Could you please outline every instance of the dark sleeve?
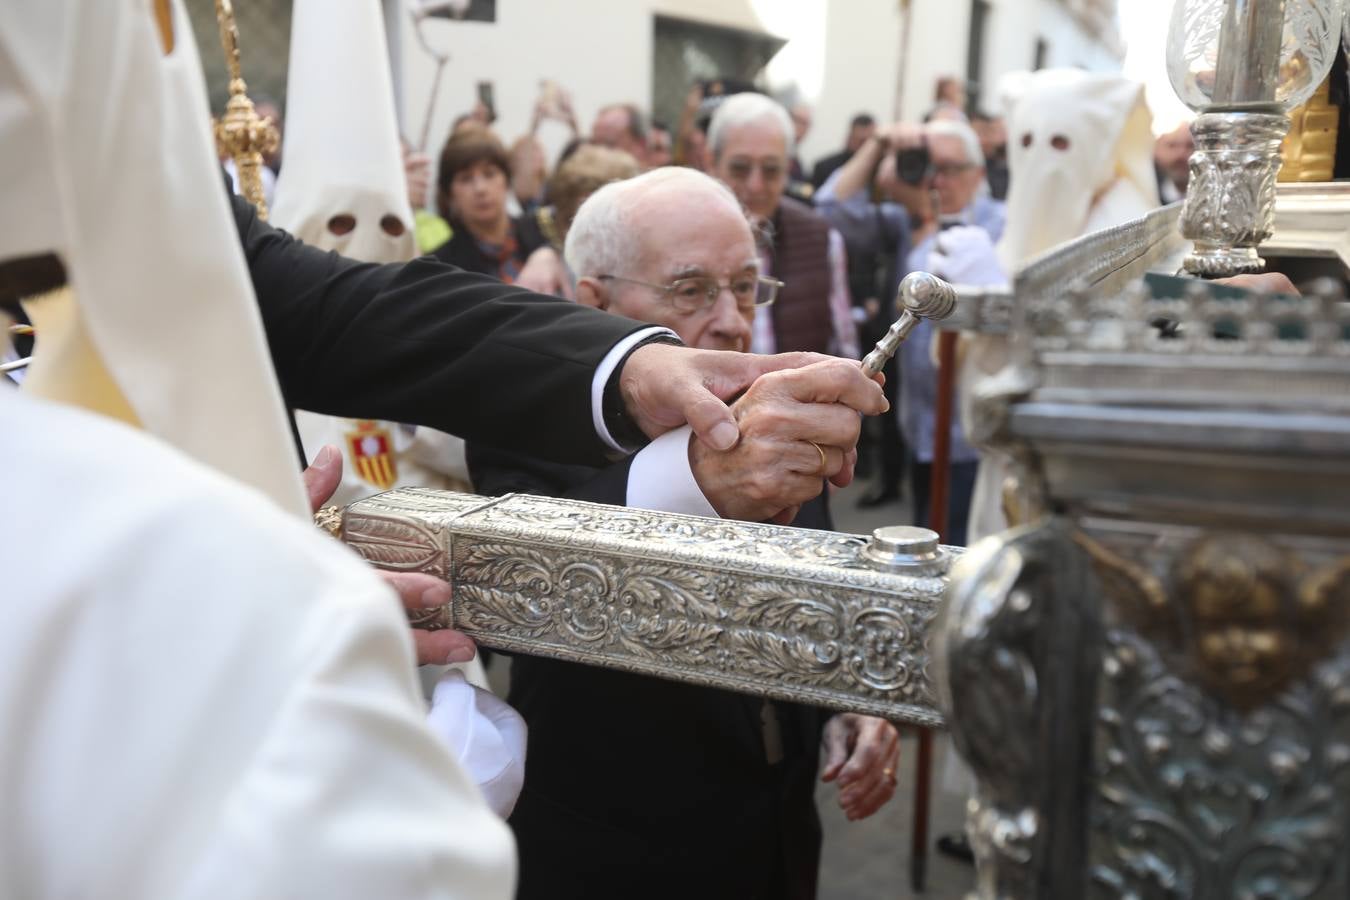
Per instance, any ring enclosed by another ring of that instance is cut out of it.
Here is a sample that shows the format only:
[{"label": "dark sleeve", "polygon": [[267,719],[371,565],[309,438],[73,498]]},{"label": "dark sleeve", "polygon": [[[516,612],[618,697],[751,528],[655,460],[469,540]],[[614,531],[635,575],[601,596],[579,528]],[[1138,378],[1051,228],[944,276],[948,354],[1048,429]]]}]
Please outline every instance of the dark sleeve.
[{"label": "dark sleeve", "polygon": [[236,195],[233,207],[276,370],[288,405],[331,415],[427,425],[472,440],[541,453],[559,460],[601,463],[607,450],[592,425],[591,384],[596,367],[616,343],[645,325],[466,272],[426,257],[399,266],[360,263],[307,246],[260,220],[251,204]]},{"label": "dark sleeve", "polygon": [[818,190],[822,187],[837,166],[834,165],[837,158],[837,154],[833,154],[818,161],[814,166],[812,172],[811,181],[815,189]]},{"label": "dark sleeve", "polygon": [[554,497],[561,497],[619,506],[626,505],[628,479],[632,457],[599,468],[552,463],[533,455],[504,450],[470,442],[466,447],[466,460],[475,492],[487,496],[498,496],[509,493],[523,493]]}]

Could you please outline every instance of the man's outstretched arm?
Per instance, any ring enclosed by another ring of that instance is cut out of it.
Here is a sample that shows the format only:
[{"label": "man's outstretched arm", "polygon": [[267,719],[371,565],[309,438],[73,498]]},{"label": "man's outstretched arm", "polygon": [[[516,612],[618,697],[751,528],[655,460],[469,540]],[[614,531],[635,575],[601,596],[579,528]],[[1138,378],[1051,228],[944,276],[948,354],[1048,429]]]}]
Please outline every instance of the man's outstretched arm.
[{"label": "man's outstretched arm", "polygon": [[402,265],[364,264],[307,246],[257,218],[254,207],[235,196],[233,208],[279,380],[288,405],[327,414],[422,424],[472,439],[526,449],[539,434],[549,434],[551,449],[561,460],[603,459],[607,445],[590,425],[592,376],[611,348],[644,325],[514,287],[425,258]]},{"label": "man's outstretched arm", "polygon": [[766,372],[799,367],[822,359],[810,353],[760,357],[655,344],[630,345],[635,334],[670,335],[661,329],[511,286],[425,258],[398,266],[361,263],[306,246],[260,220],[249,203],[235,196],[233,208],[277,373],[288,405],[331,415],[380,419],[425,425],[498,447],[546,455],[557,461],[594,463],[687,422],[711,448],[728,449],[740,434],[726,403]]}]

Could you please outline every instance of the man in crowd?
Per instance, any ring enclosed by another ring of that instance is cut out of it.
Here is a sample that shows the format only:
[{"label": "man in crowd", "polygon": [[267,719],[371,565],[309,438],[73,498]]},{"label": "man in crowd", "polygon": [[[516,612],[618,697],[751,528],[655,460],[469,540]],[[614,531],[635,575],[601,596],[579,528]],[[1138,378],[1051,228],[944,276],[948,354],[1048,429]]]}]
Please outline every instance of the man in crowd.
[{"label": "man in crowd", "polygon": [[1007,140],[1007,129],[1003,117],[977,112],[971,116],[971,124],[979,137],[981,149],[986,161],[987,180],[991,196],[997,200],[1006,201],[1009,188],[1009,170]]},{"label": "man in crowd", "polygon": [[1169,204],[1185,198],[1189,182],[1189,160],[1195,149],[1194,141],[1189,123],[1183,122],[1173,130],[1157,138],[1154,150],[1154,160],[1161,199],[1164,204]]},{"label": "man in crowd", "polygon": [[809,104],[803,101],[799,101],[791,106],[789,110],[793,126],[794,140],[794,150],[790,162],[789,177],[792,182],[804,182],[808,180],[798,151],[812,126],[812,110]]},{"label": "man in crowd", "polygon": [[[818,710],[542,658],[518,657],[513,663],[510,701],[530,722],[526,786],[511,821],[521,853],[520,898],[692,897],[778,900],[813,897],[821,831],[812,800],[823,726],[827,757],[824,779],[839,784],[841,805],[851,819],[872,814],[893,792],[897,746],[894,728],[882,720],[841,714],[828,722]],[[852,383],[854,363],[839,360],[760,379],[735,406],[744,437],[731,454],[709,454],[683,429],[662,437],[630,460],[602,468],[551,465],[535,458],[470,445],[470,463],[475,482],[484,493],[525,491],[677,512],[751,520],[787,519],[800,504],[803,516],[829,478],[839,483],[842,463],[859,430],[858,412],[875,412],[881,397]],[[751,321],[772,302],[778,283],[762,277],[754,237],[736,198],[713,179],[688,169],[663,169],[602,188],[583,205],[567,237],[566,259],[577,276],[577,302],[674,329],[691,347],[745,352],[751,343]],[[604,866],[586,863],[598,845],[607,851]]]},{"label": "man in crowd", "polygon": [[875,119],[868,113],[858,113],[851,119],[844,148],[840,151],[817,161],[812,171],[810,181],[817,191],[839,167],[848,161],[859,148],[875,133],[876,127]]},{"label": "man in crowd", "polygon": [[[913,248],[897,268],[895,283],[909,271],[938,269],[944,254],[940,231],[947,227],[972,226],[985,230],[990,242],[996,243],[1002,234],[1006,216],[1004,204],[989,197],[984,189],[985,169],[978,137],[968,124],[951,121],[937,121],[925,126],[897,125],[867,142],[818,194],[819,207],[825,215],[852,220],[858,228],[867,228],[867,220],[883,221],[910,240],[904,225],[910,211],[895,203],[882,203],[878,211],[869,201],[870,186],[884,156],[907,150],[927,149],[927,168],[921,186],[930,194],[933,218],[913,234]],[[930,354],[933,327],[924,320],[911,334],[900,350],[900,428],[915,460],[910,467],[910,481],[917,520],[926,523],[935,421],[936,372]],[[966,441],[957,417],[953,417],[951,432],[951,478],[948,541],[959,545],[966,542],[966,523],[976,475],[978,454]],[[897,254],[904,252],[905,244],[897,244]]]},{"label": "man in crowd", "polygon": [[[906,182],[897,175],[896,155],[885,141],[883,150],[868,147],[870,140],[861,147],[868,155],[867,189],[847,204],[839,203],[836,195],[837,175],[817,196],[817,210],[843,237],[848,251],[850,282],[856,305],[860,307],[860,333],[865,347],[870,347],[883,336],[895,317],[894,299],[900,279],[907,273],[912,230],[932,218],[930,201],[922,185],[923,172],[917,184]],[[905,473],[906,451],[897,416],[886,416],[867,424],[871,427],[859,452],[875,462],[875,486],[858,499],[859,506],[870,508],[897,502],[902,496],[901,483]],[[899,360],[892,358],[885,367],[885,391],[893,407],[898,407],[900,385]],[[878,202],[870,201],[874,192]]]},{"label": "man in crowd", "polygon": [[743,93],[728,98],[715,112],[708,131],[714,174],[732,189],[768,242],[762,249],[762,272],[785,283],[769,314],[756,319],[751,348],[755,353],[773,353],[782,350],[807,350],[858,359],[857,335],[848,287],[843,240],[826,221],[804,204],[784,196],[789,162],[794,147],[791,121],[781,105],[761,94]]},{"label": "man in crowd", "polygon": [[788,166],[795,153],[795,128],[785,109],[772,99],[753,92],[731,95],[717,107],[708,129],[713,174],[730,186],[757,223],[764,246],[763,270],[786,283],[781,296],[769,313],[756,318],[752,349],[759,354],[782,350],[813,350],[856,359],[859,354],[857,326],[843,238],[826,220],[801,201],[785,195],[788,185]]},{"label": "man in crowd", "polygon": [[945,75],[937,78],[935,82],[934,93],[934,99],[935,107],[945,107],[952,108],[963,113],[968,105],[969,98],[965,81],[957,76]]},{"label": "man in crowd", "polygon": [[592,127],[591,138],[592,143],[629,153],[645,168],[648,164],[648,129],[646,117],[635,104],[611,104],[602,108],[597,114]]},{"label": "man in crowd", "polygon": [[670,128],[665,122],[653,121],[648,131],[647,153],[648,151],[647,163],[650,168],[658,168],[672,164],[673,159],[673,134]]}]

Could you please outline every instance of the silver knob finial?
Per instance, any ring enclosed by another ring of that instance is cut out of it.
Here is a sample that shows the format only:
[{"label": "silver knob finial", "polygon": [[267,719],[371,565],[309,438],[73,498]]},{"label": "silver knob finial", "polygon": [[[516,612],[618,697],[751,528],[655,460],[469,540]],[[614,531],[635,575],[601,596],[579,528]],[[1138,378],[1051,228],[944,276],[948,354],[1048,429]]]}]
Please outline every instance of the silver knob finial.
[{"label": "silver knob finial", "polygon": [[938,277],[924,272],[913,272],[905,277],[900,284],[897,296],[897,304],[903,311],[876,347],[863,359],[863,371],[870,376],[879,373],[907,336],[922,319],[939,320],[947,318],[954,311],[956,302],[956,291],[950,284]]}]

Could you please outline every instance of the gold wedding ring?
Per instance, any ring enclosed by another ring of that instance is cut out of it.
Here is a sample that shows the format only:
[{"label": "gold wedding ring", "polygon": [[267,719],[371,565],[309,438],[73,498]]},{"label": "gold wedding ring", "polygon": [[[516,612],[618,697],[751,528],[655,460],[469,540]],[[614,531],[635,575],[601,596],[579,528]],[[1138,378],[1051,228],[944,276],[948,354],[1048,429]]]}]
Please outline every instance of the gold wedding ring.
[{"label": "gold wedding ring", "polygon": [[894,779],[894,769],[889,767],[883,769],[883,773],[887,778]]},{"label": "gold wedding ring", "polygon": [[813,441],[806,441],[817,450],[820,456],[820,461],[819,474],[823,476],[827,469],[827,457],[825,451],[820,445]]}]

